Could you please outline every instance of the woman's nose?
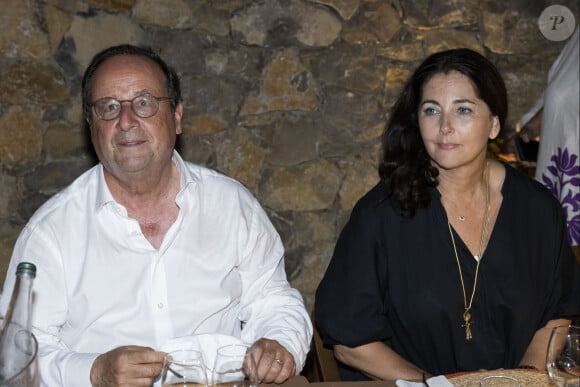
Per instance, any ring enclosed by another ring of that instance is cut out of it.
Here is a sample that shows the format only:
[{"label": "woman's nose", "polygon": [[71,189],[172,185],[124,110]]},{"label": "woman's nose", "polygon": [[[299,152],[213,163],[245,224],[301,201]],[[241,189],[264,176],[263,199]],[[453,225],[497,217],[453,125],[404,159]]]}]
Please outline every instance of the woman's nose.
[{"label": "woman's nose", "polygon": [[450,115],[445,114],[442,114],[441,117],[440,128],[440,132],[444,134],[449,134],[453,132],[453,125],[452,121],[449,116]]}]

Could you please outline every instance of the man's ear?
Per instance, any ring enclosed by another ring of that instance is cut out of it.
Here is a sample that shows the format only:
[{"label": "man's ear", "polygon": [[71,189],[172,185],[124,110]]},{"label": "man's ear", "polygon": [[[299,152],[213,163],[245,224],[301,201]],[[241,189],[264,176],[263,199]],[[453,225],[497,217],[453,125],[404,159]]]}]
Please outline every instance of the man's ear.
[{"label": "man's ear", "polygon": [[176,134],[178,135],[182,133],[183,132],[181,124],[182,120],[183,112],[183,103],[179,102],[176,107],[175,110],[174,114],[175,126]]}]

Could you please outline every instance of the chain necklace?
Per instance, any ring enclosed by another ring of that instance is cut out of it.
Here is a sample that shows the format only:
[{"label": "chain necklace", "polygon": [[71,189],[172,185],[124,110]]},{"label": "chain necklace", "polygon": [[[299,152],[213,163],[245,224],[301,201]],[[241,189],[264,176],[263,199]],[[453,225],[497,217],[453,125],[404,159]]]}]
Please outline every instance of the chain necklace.
[{"label": "chain necklace", "polygon": [[471,320],[471,310],[476,290],[479,268],[482,258],[484,247],[485,238],[487,233],[488,219],[490,203],[490,197],[489,170],[488,165],[486,162],[485,172],[486,194],[483,224],[479,245],[478,255],[473,256],[477,261],[474,283],[469,302],[468,304],[465,286],[455,241],[451,226],[448,220],[448,227],[452,242],[459,273],[462,288],[464,304],[464,311],[462,315],[464,322],[461,327],[465,327],[466,333],[466,340],[471,340],[472,338],[471,326],[473,323]]}]

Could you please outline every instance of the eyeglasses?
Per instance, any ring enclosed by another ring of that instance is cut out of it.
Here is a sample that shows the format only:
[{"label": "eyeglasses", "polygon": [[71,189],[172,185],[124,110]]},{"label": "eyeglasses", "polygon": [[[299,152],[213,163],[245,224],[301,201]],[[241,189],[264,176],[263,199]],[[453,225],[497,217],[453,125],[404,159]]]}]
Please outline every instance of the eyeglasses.
[{"label": "eyeglasses", "polygon": [[122,104],[127,102],[131,104],[132,111],[138,116],[142,118],[148,118],[153,116],[159,111],[159,101],[170,100],[170,97],[156,97],[149,93],[144,93],[130,100],[120,100],[110,97],[101,98],[91,104],[97,117],[102,120],[109,121],[118,118],[122,110]]}]

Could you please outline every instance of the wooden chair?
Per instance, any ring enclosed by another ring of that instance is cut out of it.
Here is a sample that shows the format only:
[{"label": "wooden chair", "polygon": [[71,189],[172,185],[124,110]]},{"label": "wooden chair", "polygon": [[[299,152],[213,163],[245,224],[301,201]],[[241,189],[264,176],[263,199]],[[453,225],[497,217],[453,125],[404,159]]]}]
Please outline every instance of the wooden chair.
[{"label": "wooden chair", "polygon": [[578,263],[580,266],[580,246],[576,245],[577,246],[572,246],[573,251],[576,257]]},{"label": "wooden chair", "polygon": [[311,317],[313,328],[313,338],[311,347],[313,362],[313,377],[315,382],[328,382],[341,381],[338,367],[332,348],[325,347],[315,322],[314,311],[312,309]]}]

